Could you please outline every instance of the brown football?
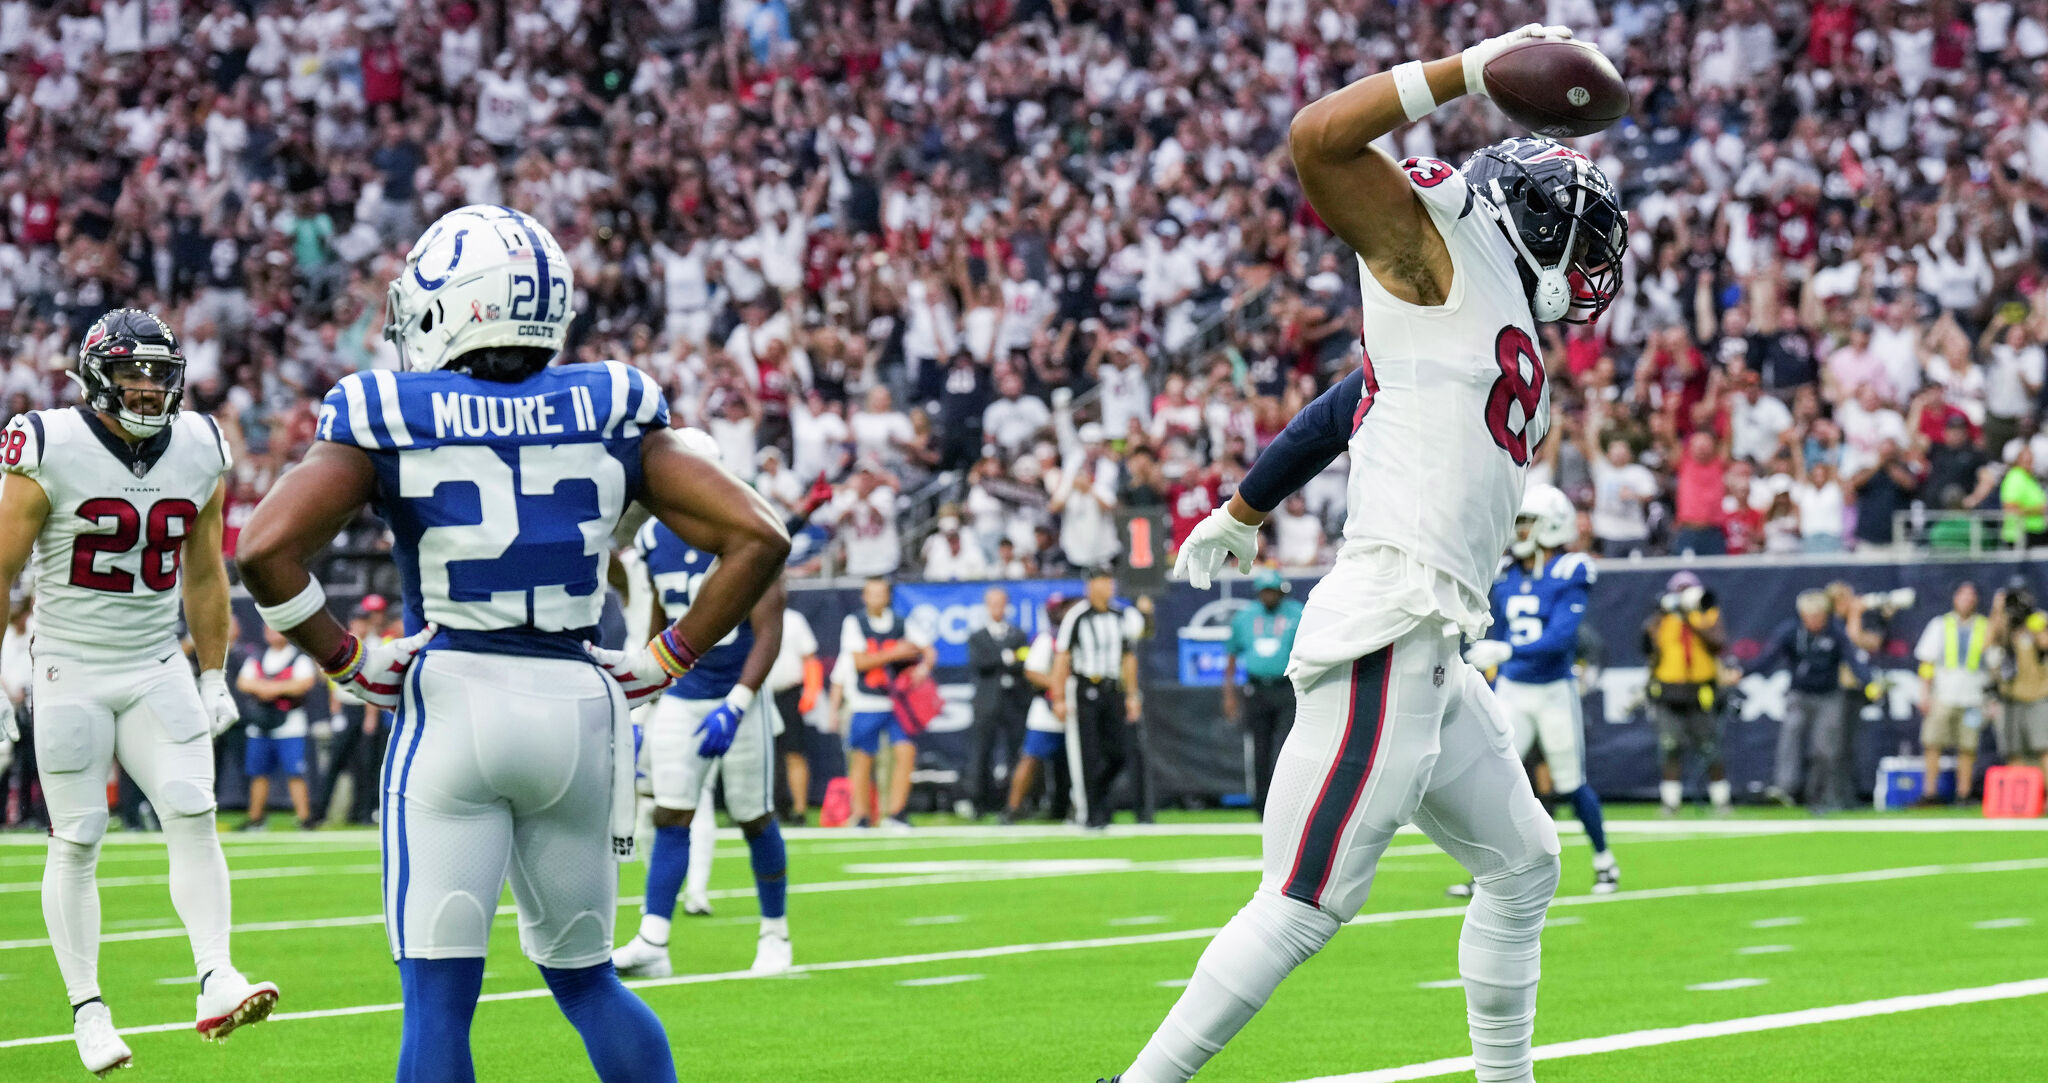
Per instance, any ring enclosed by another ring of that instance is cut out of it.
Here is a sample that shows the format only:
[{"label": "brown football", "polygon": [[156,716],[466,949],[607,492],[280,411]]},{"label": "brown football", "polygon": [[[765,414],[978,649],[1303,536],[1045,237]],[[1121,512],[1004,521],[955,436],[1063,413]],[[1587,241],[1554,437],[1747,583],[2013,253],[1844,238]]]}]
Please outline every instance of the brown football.
[{"label": "brown football", "polygon": [[1613,64],[1592,45],[1578,41],[1538,40],[1510,47],[1493,58],[1483,69],[1483,79],[1490,96],[1504,114],[1533,133],[1555,139],[1584,136],[1606,129],[1626,113],[1630,104],[1629,90]]}]

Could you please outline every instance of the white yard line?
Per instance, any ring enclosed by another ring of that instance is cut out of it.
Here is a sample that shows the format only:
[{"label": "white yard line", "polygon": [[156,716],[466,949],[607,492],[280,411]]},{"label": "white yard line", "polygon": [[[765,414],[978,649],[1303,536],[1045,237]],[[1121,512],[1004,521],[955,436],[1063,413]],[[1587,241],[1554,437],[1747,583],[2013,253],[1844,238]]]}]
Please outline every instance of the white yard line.
[{"label": "white yard line", "polygon": [[[1553,904],[1563,906],[1723,894],[1842,884],[1880,882],[1919,877],[2048,868],[2048,859],[1937,866],[1923,866],[1822,876],[1625,891],[1610,894],[1559,897]],[[1168,943],[1212,938],[1221,929],[1212,927],[1098,938],[1023,944],[797,965],[788,974],[813,974],[1066,951]],[[1351,924],[1370,925],[1463,916],[1466,907],[1453,906],[1360,915]],[[762,979],[746,970],[629,981],[628,986],[646,988]],[[311,1019],[398,1012],[403,1005],[391,1003],[273,1014],[272,1021]],[[236,927],[236,931],[381,923],[381,916],[330,919],[314,923],[272,923]],[[544,987],[483,995],[483,1002],[532,999],[550,995]],[[0,1049],[69,1041],[71,1034],[0,1040]],[[121,1029],[123,1034],[152,1033],[190,1029],[189,1021]],[[1379,1077],[1335,1077],[1317,1083],[1379,1083]],[[1426,1076],[1388,1076],[1386,1080],[1420,1078]],[[621,906],[634,905],[638,900],[621,899]],[[23,946],[29,942],[15,941],[0,946]],[[1461,1070],[1453,1065],[1434,1074]],[[2048,992],[2048,978],[2038,983]]]},{"label": "white yard line", "polygon": [[[1926,994],[1911,995],[1682,1026],[1651,1029],[1537,1046],[1532,1052],[1537,1062],[1673,1044],[1680,1042],[1762,1032],[1936,1008],[2048,995],[2048,977]],[[1473,1071],[1472,1057],[1465,1056],[1357,1073],[1319,1077],[1301,1083],[1402,1083]]]},{"label": "white yard line", "polygon": [[[379,873],[382,866],[375,864],[361,865],[261,867],[229,870],[231,880],[254,880],[336,875]],[[168,885],[169,874],[115,877],[99,877],[97,887],[108,888]],[[32,881],[0,882],[0,893],[40,892],[43,882],[39,879]]]},{"label": "white yard line", "polygon": [[[1656,820],[1608,819],[1606,829],[1610,834],[1726,836],[1897,833],[2048,833],[2048,820],[1901,817],[1885,819],[1688,819]],[[1102,832],[1086,832],[1068,825],[980,826],[967,825],[918,827],[908,836],[892,837],[846,828],[787,828],[781,834],[795,842],[844,842],[868,847],[887,842],[913,848],[925,839],[1000,840],[1053,839],[1071,841],[1136,838],[1259,837],[1263,833],[1262,824],[1249,822],[1116,825]],[[220,839],[228,849],[297,848],[375,850],[378,833],[373,829],[347,829],[274,835],[224,833]],[[103,839],[104,847],[162,846],[161,834],[116,832]],[[47,837],[36,833],[0,834],[0,848],[44,848]],[[1582,826],[1568,819],[1556,825],[1561,834],[1582,835]],[[741,837],[734,828],[720,829],[719,839],[734,842]],[[1419,830],[1409,825],[1399,833],[1420,836]]]}]

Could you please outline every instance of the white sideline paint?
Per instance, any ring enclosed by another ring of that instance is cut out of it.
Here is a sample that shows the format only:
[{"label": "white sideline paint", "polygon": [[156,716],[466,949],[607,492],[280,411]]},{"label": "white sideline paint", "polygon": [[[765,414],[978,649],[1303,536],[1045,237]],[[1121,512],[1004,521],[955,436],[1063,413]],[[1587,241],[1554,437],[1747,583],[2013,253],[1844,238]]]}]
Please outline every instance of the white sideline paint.
[{"label": "white sideline paint", "polygon": [[[1893,819],[1747,820],[1649,820],[1611,819],[1606,822],[1607,833],[1649,836],[1725,836],[1843,834],[2048,833],[2048,820],[1925,817]],[[1263,827],[1254,821],[1206,824],[1116,825],[1097,833],[1066,825],[1020,826],[932,826],[915,828],[912,836],[894,839],[846,828],[790,828],[783,831],[785,839],[798,842],[842,842],[866,846],[895,841],[908,848],[928,839],[1082,841],[1130,838],[1261,837]],[[376,850],[378,832],[373,828],[295,833],[288,843],[276,836],[223,834],[220,841],[229,850],[293,849],[297,847]],[[163,845],[160,833],[115,832],[103,838],[103,848]],[[0,835],[0,848],[46,848],[47,838],[41,834]],[[1569,820],[1556,824],[1561,835],[1583,836],[1583,826]],[[718,831],[720,841],[737,842],[742,837],[734,827]],[[1419,829],[1404,826],[1398,834],[1421,837]]]},{"label": "white sideline paint", "polygon": [[900,923],[906,926],[931,926],[957,924],[965,922],[966,918],[962,915],[933,915],[904,918]]},{"label": "white sideline paint", "polygon": [[1161,915],[1139,915],[1108,919],[1107,924],[1113,927],[1126,927],[1165,924],[1168,919]]},{"label": "white sideline paint", "polygon": [[[1630,900],[1732,894],[1951,875],[2048,869],[2048,859],[2026,859],[1949,865],[1916,866],[1767,880],[1626,890],[1604,895],[1561,896],[1553,900],[1553,907],[1603,904]],[[1196,872],[1232,871],[1213,861],[1128,863],[1128,867],[1084,873],[993,870],[964,875],[885,878],[791,884],[791,894],[823,893],[955,883],[990,882],[1068,875],[1091,875],[1151,871]],[[331,918],[242,924],[231,927],[231,932],[273,932],[383,924],[382,913]],[[1369,924],[1442,917],[1462,917],[1466,910],[1463,904],[1417,910],[1360,914],[1350,924]],[[101,943],[184,937],[181,927],[104,934]],[[0,950],[49,948],[47,937],[0,941]],[[752,887],[709,891],[711,899],[752,898]],[[639,907],[642,898],[628,895],[617,902],[622,909]],[[517,913],[509,904],[498,908],[498,917]],[[1797,924],[1804,918],[1766,920]],[[1569,916],[1551,922],[1569,924]]]},{"label": "white sideline paint", "polygon": [[1586,919],[1580,915],[1566,915],[1560,917],[1552,918],[1546,917],[1545,928],[1582,925]]},{"label": "white sideline paint", "polygon": [[1759,919],[1749,922],[1750,927],[1760,929],[1795,926],[1804,924],[1806,918],[1799,916]]},{"label": "white sideline paint", "polygon": [[1795,951],[1794,945],[1778,944],[1745,946],[1737,949],[1736,954],[1740,956],[1749,956],[1788,953]]},{"label": "white sideline paint", "polygon": [[[2048,995],[2048,977],[1933,993],[1903,996],[1675,1027],[1659,1028],[1537,1046],[1531,1051],[1537,1062],[1673,1044],[1680,1042],[1777,1030],[1920,1010]],[[1473,1058],[1465,1056],[1357,1073],[1319,1077],[1299,1083],[1404,1083],[1473,1071]]]},{"label": "white sideline paint", "polygon": [[960,974],[900,980],[894,984],[904,987],[920,987],[959,984],[982,980],[983,974]]},{"label": "white sideline paint", "polygon": [[[1063,951],[1170,943],[1213,938],[1222,928],[1214,927],[1121,936],[1027,944],[798,965],[778,977]],[[1612,894],[1559,897],[1553,906],[1773,890],[1838,883],[1880,882],[1906,878],[1900,872],[1920,876],[2004,871],[2048,867],[2048,860],[2019,862],[1986,862],[1973,865],[1927,866],[1840,875],[1617,892]],[[747,970],[626,981],[628,987],[645,988],[745,980],[768,980]],[[1369,925],[1465,915],[1464,905],[1359,915],[1350,924]],[[272,1014],[271,1021],[326,1018],[400,1012],[403,1005],[393,1003]],[[235,931],[263,931],[267,927],[308,928],[347,924],[380,924],[380,914],[361,918],[326,919],[315,923],[264,923],[236,927]],[[0,1040],[0,1049],[71,1041],[71,1033]],[[533,999],[551,995],[544,987],[482,995],[479,1002]],[[122,1035],[189,1030],[189,1021],[120,1029]],[[1384,1076],[1384,1083],[1470,1069],[1470,1058],[1464,1058],[1462,1070],[1456,1061],[1431,1063],[1453,1065],[1422,1076]],[[1383,1083],[1379,1076],[1344,1076],[1316,1080],[1309,1083]],[[0,947],[47,944],[47,940],[2,942]],[[638,898],[620,899],[620,907],[637,906]],[[2040,979],[2032,983],[2048,993],[2048,979]]]},{"label": "white sideline paint", "polygon": [[[296,866],[231,869],[229,875],[231,880],[255,880],[355,874],[377,873],[382,870],[379,864],[334,866]],[[99,878],[96,885],[101,888],[149,886],[161,886],[169,883],[169,875],[153,875]],[[39,879],[34,881],[0,882],[0,893],[40,892],[43,882]]]},{"label": "white sideline paint", "polygon": [[1685,987],[1688,991],[1727,991],[1757,987],[1768,984],[1768,979],[1758,978],[1736,978],[1718,981],[1690,984]]},{"label": "white sideline paint", "polygon": [[1416,987],[1420,989],[1429,989],[1433,990],[1444,989],[1463,989],[1463,979],[1443,979],[1438,980],[1418,982]]},{"label": "white sideline paint", "polygon": [[2032,919],[2023,917],[2012,917],[1974,922],[1973,928],[1981,930],[1991,930],[2024,927],[2032,924]]}]

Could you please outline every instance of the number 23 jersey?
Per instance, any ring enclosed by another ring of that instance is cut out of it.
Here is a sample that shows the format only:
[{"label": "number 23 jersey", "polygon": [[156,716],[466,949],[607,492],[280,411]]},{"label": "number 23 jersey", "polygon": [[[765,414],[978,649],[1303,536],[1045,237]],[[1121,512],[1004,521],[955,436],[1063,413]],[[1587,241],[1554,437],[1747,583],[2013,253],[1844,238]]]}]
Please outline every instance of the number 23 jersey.
[{"label": "number 23 jersey", "polygon": [[376,469],[375,505],[393,532],[393,555],[401,582],[407,633],[435,622],[441,630],[429,648],[587,660],[582,643],[597,640],[613,532],[628,501],[641,495],[640,446],[645,432],[668,427],[668,405],[651,378],[626,364],[609,361],[548,367],[517,383],[486,381],[455,371],[354,373],[340,380],[323,402],[317,437],[367,451]]},{"label": "number 23 jersey", "polygon": [[[185,541],[231,465],[231,456],[216,424],[204,415],[182,411],[165,430],[131,447],[82,406],[18,414],[0,437],[0,469],[36,480],[49,500],[49,512],[35,545],[31,564],[38,610],[34,652],[97,661],[133,660],[138,651],[178,651],[181,563]],[[194,559],[219,560],[219,553],[202,553]]]}]

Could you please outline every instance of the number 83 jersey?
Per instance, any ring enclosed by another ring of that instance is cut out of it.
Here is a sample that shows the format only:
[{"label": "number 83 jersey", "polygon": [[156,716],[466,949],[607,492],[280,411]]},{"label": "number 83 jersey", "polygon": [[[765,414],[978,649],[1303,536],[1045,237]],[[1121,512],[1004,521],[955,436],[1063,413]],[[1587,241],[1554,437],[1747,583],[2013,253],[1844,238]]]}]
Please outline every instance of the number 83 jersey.
[{"label": "number 83 jersey", "polygon": [[587,660],[581,644],[597,639],[613,530],[625,507],[641,490],[640,446],[645,431],[668,427],[667,403],[650,377],[623,363],[611,361],[553,366],[514,383],[487,381],[456,371],[356,373],[341,379],[323,402],[317,436],[367,451],[376,469],[375,505],[393,532],[393,555],[400,575],[407,633],[433,622],[442,629],[429,648]]},{"label": "number 83 jersey", "polygon": [[[140,651],[178,651],[179,587],[183,544],[232,463],[216,423],[203,415],[183,411],[161,432],[131,447],[84,406],[18,414],[0,437],[0,470],[34,479],[46,494],[50,510],[35,544],[31,565],[37,602],[36,653],[99,661],[129,661]],[[203,553],[195,559],[219,560],[219,553]]]}]

